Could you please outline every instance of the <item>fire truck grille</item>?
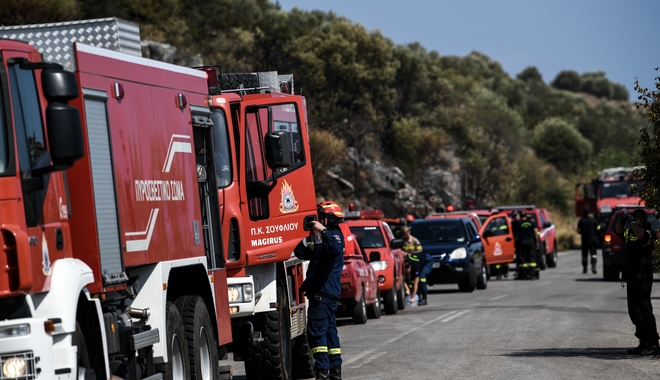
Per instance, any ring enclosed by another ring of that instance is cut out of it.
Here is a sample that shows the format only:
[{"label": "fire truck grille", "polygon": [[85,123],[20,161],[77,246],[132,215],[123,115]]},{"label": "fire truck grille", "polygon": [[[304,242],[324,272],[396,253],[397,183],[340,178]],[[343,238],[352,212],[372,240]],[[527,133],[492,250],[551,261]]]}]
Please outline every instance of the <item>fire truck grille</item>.
[{"label": "fire truck grille", "polygon": [[[34,354],[31,350],[26,352],[16,353],[0,355],[0,380],[31,380],[36,379],[36,375],[37,377]],[[20,376],[16,377],[9,377],[5,375],[5,371],[9,371],[12,366],[14,371],[18,371],[24,364],[24,370]]]}]

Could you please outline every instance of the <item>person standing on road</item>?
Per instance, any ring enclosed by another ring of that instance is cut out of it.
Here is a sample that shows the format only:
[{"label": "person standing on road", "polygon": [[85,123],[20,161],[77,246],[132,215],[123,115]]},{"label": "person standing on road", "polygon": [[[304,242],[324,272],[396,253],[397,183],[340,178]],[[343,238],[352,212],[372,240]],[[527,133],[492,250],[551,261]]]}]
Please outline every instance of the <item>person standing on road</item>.
[{"label": "person standing on road", "polygon": [[514,230],[518,230],[518,236],[516,240],[516,255],[519,256],[518,273],[516,279],[521,280],[539,278],[539,273],[535,258],[535,253],[539,248],[538,234],[539,232],[538,228],[535,222],[528,218],[524,211],[519,212],[521,218],[519,222],[515,222],[517,226]]},{"label": "person standing on road", "polygon": [[624,212],[617,223],[616,230],[617,235],[627,244],[622,269],[623,281],[627,282],[627,302],[630,319],[635,326],[635,335],[640,341],[639,346],[628,351],[629,354],[646,355],[660,354],[660,348],[658,344],[659,337],[651,302],[651,295],[653,280],[653,262],[652,255],[654,248],[655,234],[647,220],[647,213],[640,209],[633,212],[629,228],[625,228],[625,224],[630,218],[628,214]]},{"label": "person standing on road", "polygon": [[409,226],[404,226],[401,231],[404,242],[402,249],[406,256],[406,260],[410,268],[410,276],[409,280],[411,284],[409,285],[410,289],[410,303],[414,303],[418,290],[420,291],[420,303],[423,298],[425,305],[426,303],[427,290],[426,283],[426,275],[431,272],[426,273],[423,282],[421,277],[422,271],[426,262],[426,255],[423,251],[421,244],[418,239],[411,235]]},{"label": "person standing on road", "polygon": [[340,279],[344,262],[345,240],[338,224],[343,221],[343,214],[340,207],[336,203],[327,201],[321,203],[318,208],[318,220],[310,223],[314,236],[314,240],[310,242],[305,239],[294,249],[295,256],[301,259],[310,260],[305,280],[299,289],[304,292],[309,301],[308,316],[308,339],[315,361],[314,368],[317,380],[341,380],[341,352],[335,316],[341,291]]},{"label": "person standing on road", "polygon": [[597,274],[597,249],[599,242],[600,225],[594,218],[590,216],[590,209],[586,206],[583,211],[583,218],[580,219],[578,223],[577,230],[581,235],[582,262],[583,268],[583,273],[586,274],[588,269],[588,261],[589,255],[593,274]]}]

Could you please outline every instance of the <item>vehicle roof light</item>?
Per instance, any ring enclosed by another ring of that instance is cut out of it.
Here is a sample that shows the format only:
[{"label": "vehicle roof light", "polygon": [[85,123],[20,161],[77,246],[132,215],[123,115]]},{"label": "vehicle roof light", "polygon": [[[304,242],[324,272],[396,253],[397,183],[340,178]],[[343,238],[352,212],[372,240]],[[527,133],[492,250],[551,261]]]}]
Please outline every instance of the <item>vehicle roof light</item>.
[{"label": "vehicle roof light", "polygon": [[604,237],[604,241],[608,243],[611,242],[612,238],[612,237],[610,234],[606,234]]},{"label": "vehicle roof light", "polygon": [[363,219],[381,219],[384,217],[384,213],[380,210],[363,210],[365,211],[360,211],[360,217]]}]

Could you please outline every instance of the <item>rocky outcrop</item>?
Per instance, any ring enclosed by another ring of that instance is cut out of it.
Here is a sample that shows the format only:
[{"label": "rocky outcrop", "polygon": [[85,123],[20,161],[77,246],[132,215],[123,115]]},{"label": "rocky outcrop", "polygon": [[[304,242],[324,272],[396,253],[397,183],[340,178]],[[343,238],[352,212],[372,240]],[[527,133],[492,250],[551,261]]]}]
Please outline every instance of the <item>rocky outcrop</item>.
[{"label": "rocky outcrop", "polygon": [[348,148],[346,158],[326,172],[329,179],[329,188],[317,189],[318,200],[331,199],[345,206],[352,202],[359,209],[380,209],[389,217],[399,217],[410,213],[417,217],[422,217],[450,204],[456,205],[460,204],[460,178],[456,172],[435,168],[426,168],[421,176],[422,180],[414,186],[406,180],[404,173],[397,166],[388,166],[363,156],[359,156],[354,148]]},{"label": "rocky outcrop", "polygon": [[162,43],[148,40],[143,40],[141,43],[142,56],[148,58],[169,63],[190,67],[196,67],[204,65],[200,53],[192,56],[181,54],[176,47],[166,43]]}]

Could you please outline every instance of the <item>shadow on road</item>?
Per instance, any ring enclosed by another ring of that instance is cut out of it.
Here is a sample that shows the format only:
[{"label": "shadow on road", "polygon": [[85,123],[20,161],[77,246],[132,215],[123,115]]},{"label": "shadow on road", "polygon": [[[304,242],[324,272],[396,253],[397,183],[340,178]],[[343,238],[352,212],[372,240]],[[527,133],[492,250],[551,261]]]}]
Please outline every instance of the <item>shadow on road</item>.
[{"label": "shadow on road", "polygon": [[554,348],[552,349],[539,349],[523,350],[500,355],[500,356],[517,357],[547,357],[551,358],[572,357],[583,357],[607,360],[618,360],[628,358],[632,359],[637,358],[656,358],[659,356],[650,356],[628,355],[626,351],[630,348]]}]

